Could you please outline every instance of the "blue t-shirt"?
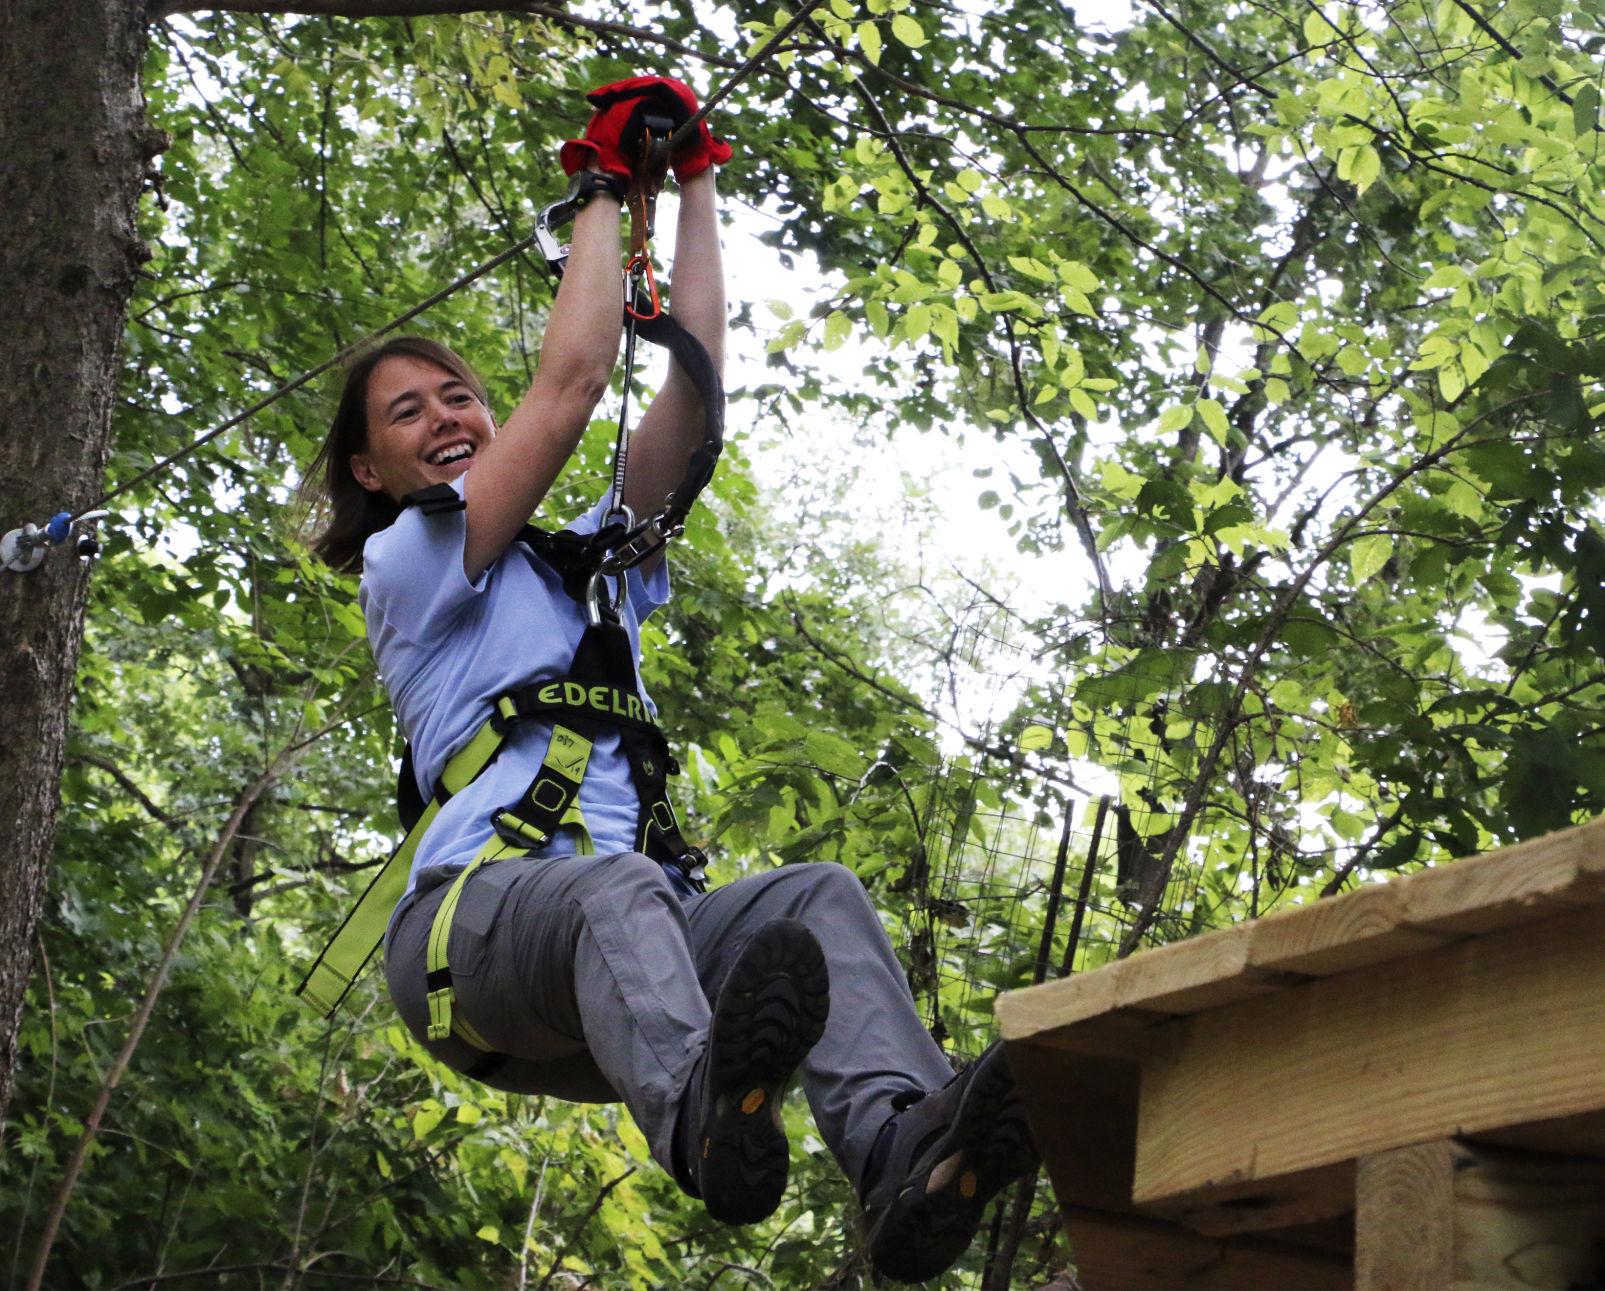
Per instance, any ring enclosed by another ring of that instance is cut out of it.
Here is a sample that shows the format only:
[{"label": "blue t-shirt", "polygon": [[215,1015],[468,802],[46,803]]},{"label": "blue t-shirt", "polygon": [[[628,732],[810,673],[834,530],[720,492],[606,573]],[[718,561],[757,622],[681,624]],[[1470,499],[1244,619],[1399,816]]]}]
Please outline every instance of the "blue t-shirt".
[{"label": "blue t-shirt", "polygon": [[[427,801],[448,759],[469,741],[489,716],[494,697],[511,687],[568,672],[585,626],[583,610],[564,592],[557,573],[517,541],[471,583],[462,567],[467,522],[463,511],[427,515],[414,506],[365,543],[360,594],[370,645],[397,716],[410,742],[420,791]],[[515,801],[526,790],[547,751],[551,723],[529,720],[515,725],[500,755],[473,783],[447,801],[428,830],[413,859],[407,892],[425,868],[466,866],[491,834],[491,813]],[[577,799],[599,854],[633,850],[638,820],[638,800],[616,731],[600,727]],[[640,623],[668,599],[667,564],[661,564],[647,579],[631,569],[620,615],[638,663]],[[566,856],[578,850],[577,830],[564,829],[537,856]],[[605,510],[605,499],[567,527],[580,534],[595,531]],[[655,718],[657,708],[641,688],[647,707]]]}]

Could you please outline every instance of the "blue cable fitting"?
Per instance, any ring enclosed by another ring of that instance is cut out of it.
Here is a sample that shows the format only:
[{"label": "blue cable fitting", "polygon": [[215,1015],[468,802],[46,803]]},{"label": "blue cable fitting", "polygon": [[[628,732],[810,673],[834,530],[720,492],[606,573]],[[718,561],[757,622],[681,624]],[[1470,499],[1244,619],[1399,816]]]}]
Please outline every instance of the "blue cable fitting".
[{"label": "blue cable fitting", "polygon": [[70,535],[72,516],[70,512],[64,511],[51,517],[47,524],[46,529],[51,542],[58,545],[65,542]]}]

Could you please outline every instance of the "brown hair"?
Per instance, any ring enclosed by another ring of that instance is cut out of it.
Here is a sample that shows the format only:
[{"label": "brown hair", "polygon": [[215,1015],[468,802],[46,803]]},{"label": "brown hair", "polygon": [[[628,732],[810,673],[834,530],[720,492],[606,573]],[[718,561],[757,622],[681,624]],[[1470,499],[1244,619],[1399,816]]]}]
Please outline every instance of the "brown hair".
[{"label": "brown hair", "polygon": [[433,363],[463,382],[482,404],[490,406],[484,383],[470,365],[446,346],[419,336],[400,336],[355,356],[347,366],[341,397],[326,438],[302,479],[301,496],[328,519],[311,543],[314,553],[340,573],[361,573],[363,548],[369,536],[389,526],[401,512],[398,504],[384,493],[369,491],[359,483],[351,471],[351,458],[368,447],[367,389],[372,372],[386,358],[401,355]]}]

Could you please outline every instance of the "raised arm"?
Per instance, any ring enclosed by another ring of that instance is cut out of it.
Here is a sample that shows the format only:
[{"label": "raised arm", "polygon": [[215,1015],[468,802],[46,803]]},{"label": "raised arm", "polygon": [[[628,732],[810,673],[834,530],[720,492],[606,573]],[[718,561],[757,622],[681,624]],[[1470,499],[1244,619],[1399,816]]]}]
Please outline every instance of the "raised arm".
[{"label": "raised arm", "polygon": [[[726,323],[726,303],[713,168],[709,167],[681,184],[670,301],[674,317],[704,345],[721,377],[723,372]],[[666,383],[643,415],[631,441],[625,500],[638,517],[655,512],[683,477],[688,457],[702,440],[703,408],[695,388],[678,365],[672,363]],[[648,571],[662,558],[660,552],[642,567]]]},{"label": "raised arm", "polygon": [[541,502],[576,447],[608,385],[619,348],[623,302],[620,269],[620,214],[618,204],[604,193],[590,200],[575,216],[569,260],[545,329],[538,367],[529,390],[490,443],[479,454],[465,478],[467,536],[464,555],[465,573],[474,579],[507,548]]}]

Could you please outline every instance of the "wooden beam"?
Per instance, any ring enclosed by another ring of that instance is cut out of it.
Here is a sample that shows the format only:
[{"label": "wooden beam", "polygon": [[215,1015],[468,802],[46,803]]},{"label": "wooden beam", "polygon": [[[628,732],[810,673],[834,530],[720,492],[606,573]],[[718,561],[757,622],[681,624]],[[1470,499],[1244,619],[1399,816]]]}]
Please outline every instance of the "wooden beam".
[{"label": "wooden beam", "polygon": [[1272,1232],[1351,1215],[1355,1207],[1355,1163],[1347,1161],[1285,1176],[1203,1189],[1198,1193],[1144,1207],[1144,1213],[1172,1220],[1202,1235],[1219,1237]]},{"label": "wooden beam", "polygon": [[1605,1162],[1520,1152],[1442,1141],[1380,1153],[1360,1161],[1357,1174],[1355,1291],[1506,1291],[1600,1286],[1605,1278]]},{"label": "wooden beam", "polygon": [[1120,1211],[1130,1208],[1135,1151],[1139,1077],[1136,1065],[1128,1061],[1082,1055],[1075,1063],[1066,1063],[1065,1055],[1041,1045],[1009,1043],[1005,1053],[1025,1103],[1035,1139],[1061,1206],[1079,1205],[1102,1210]]},{"label": "wooden beam", "polygon": [[1447,1291],[1454,1281],[1453,1164],[1450,1143],[1442,1141],[1385,1151],[1362,1158],[1357,1164],[1354,1291]]},{"label": "wooden beam", "polygon": [[1605,908],[1592,908],[1548,920],[1537,935],[1524,927],[1452,944],[1413,958],[1319,981],[1166,1024],[1144,1066],[1133,1196],[1138,1205],[1173,1199],[1209,1187],[1309,1170],[1392,1148],[1543,1119],[1581,1114],[1605,1107],[1605,990]]},{"label": "wooden beam", "polygon": [[1348,1257],[1245,1239],[1225,1240],[1202,1237],[1175,1225],[1149,1219],[1071,1209],[1066,1212],[1066,1227],[1079,1281],[1084,1291],[1294,1291],[1351,1291],[1353,1285]]}]

